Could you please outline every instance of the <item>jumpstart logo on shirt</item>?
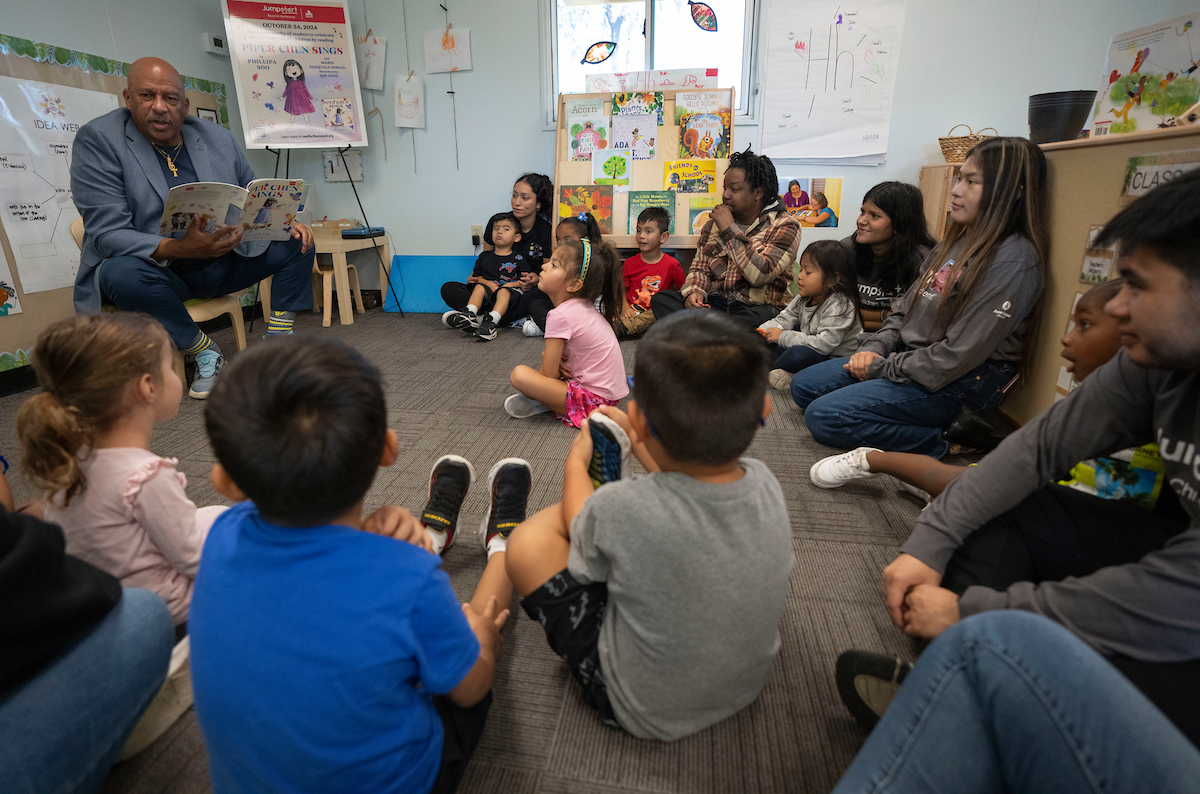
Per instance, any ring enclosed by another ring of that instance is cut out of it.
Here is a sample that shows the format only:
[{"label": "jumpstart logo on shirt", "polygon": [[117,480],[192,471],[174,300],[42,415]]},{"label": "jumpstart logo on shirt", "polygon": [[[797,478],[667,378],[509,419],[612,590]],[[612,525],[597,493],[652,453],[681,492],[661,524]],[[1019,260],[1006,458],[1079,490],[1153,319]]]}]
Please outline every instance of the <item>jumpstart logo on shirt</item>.
[{"label": "jumpstart logo on shirt", "polygon": [[1012,315],[1009,311],[1012,305],[1011,301],[1005,300],[999,309],[993,310],[993,314],[997,317],[1005,320],[1010,319]]},{"label": "jumpstart logo on shirt", "polygon": [[1164,434],[1163,428],[1158,428],[1157,433],[1159,450],[1168,474],[1173,470],[1171,464],[1182,464],[1185,473],[1190,473],[1190,479],[1177,476],[1170,479],[1169,484],[1179,497],[1194,504],[1200,504],[1200,455],[1196,454],[1196,443],[1179,440],[1173,441]]}]

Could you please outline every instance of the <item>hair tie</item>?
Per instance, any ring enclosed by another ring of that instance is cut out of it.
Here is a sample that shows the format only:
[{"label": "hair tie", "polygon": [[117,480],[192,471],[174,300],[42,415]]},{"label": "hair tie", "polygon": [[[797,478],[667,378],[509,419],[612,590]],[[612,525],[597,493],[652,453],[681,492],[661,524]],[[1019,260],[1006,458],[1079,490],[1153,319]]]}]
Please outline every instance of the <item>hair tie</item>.
[{"label": "hair tie", "polygon": [[577,219],[586,223],[588,216],[587,211],[579,213],[576,217]]},{"label": "hair tie", "polygon": [[591,245],[590,240],[585,236],[581,241],[583,245],[583,259],[580,274],[580,280],[585,281],[590,262],[591,252]]}]

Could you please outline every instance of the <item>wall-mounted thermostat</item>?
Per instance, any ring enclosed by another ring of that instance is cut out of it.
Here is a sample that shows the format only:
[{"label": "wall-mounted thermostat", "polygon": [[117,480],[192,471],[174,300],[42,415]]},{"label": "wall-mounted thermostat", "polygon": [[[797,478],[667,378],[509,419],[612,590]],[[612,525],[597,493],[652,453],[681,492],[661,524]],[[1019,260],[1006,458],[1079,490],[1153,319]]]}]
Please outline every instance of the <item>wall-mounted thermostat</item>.
[{"label": "wall-mounted thermostat", "polygon": [[205,51],[211,53],[229,57],[230,53],[227,41],[224,36],[219,36],[207,33],[202,33],[202,45]]}]

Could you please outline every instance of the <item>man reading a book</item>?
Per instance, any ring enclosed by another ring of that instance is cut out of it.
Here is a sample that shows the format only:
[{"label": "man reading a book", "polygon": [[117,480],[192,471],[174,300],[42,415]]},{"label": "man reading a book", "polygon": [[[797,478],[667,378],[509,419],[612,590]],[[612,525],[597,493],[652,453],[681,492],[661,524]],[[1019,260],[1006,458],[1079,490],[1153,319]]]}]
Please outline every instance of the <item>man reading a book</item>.
[{"label": "man reading a book", "polygon": [[163,324],[177,348],[194,363],[196,372],[189,393],[193,398],[206,399],[224,360],[218,347],[191,319],[183,302],[234,293],[273,275],[271,316],[267,318],[268,334],[290,333],[296,311],[312,308],[310,277],[315,256],[311,229],[296,221],[289,240],[243,242],[241,228],[201,216],[189,224],[183,238],[160,237],[159,224],[170,188],[193,182],[222,182],[245,187],[255,176],[233,135],[223,127],[190,115],[181,77],[170,64],[154,57],[133,62],[123,94],[126,105],[86,123],[76,134],[70,171],[73,199],[83,219],[85,230],[73,298],[78,314],[99,313],[103,299],[123,310],[149,313]]}]

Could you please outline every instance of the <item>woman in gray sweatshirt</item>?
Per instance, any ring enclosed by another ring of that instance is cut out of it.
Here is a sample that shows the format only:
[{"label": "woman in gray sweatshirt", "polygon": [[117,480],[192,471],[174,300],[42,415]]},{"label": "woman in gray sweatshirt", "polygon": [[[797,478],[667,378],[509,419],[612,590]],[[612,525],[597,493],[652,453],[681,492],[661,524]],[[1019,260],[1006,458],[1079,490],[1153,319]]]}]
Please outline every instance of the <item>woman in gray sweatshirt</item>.
[{"label": "woman in gray sweatshirt", "polygon": [[1046,164],[1040,149],[1025,139],[996,137],[982,143],[970,151],[951,194],[951,224],[944,239],[925,260],[922,276],[907,290],[879,331],[865,338],[852,357],[826,361],[800,372],[791,382],[792,397],[804,412],[806,424],[816,441],[842,449],[864,446],[943,457],[948,447],[941,434],[964,405],[983,413],[996,405],[1018,369],[1034,339],[1044,280],[1047,240],[1044,217]]}]

